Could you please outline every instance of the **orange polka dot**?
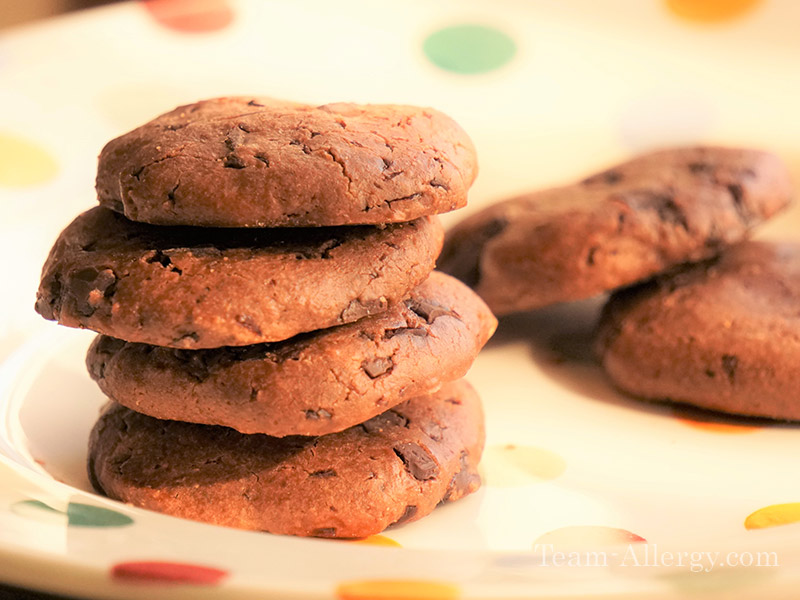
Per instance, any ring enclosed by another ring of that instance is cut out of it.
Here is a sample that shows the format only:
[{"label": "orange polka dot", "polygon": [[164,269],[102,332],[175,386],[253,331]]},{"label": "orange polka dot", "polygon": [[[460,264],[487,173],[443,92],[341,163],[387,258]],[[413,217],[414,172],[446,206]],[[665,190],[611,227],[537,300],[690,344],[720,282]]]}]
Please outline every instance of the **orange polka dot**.
[{"label": "orange polka dot", "polygon": [[340,600],[455,600],[461,597],[460,588],[454,584],[436,581],[414,580],[365,580],[340,583],[336,588],[336,597]]},{"label": "orange polka dot", "polygon": [[401,544],[393,539],[383,535],[374,535],[361,539],[351,540],[351,543],[362,545],[382,546],[393,547],[402,547]]},{"label": "orange polka dot", "polygon": [[690,427],[711,433],[722,434],[741,434],[752,433],[761,429],[761,426],[748,421],[743,421],[734,417],[719,414],[686,407],[677,407],[673,409],[673,414],[677,417],[679,422]]},{"label": "orange polka dot", "polygon": [[777,504],[764,507],[752,513],[745,519],[744,524],[745,528],[749,530],[759,529],[790,524],[800,522],[800,502],[791,503]]},{"label": "orange polka dot", "polygon": [[487,486],[496,487],[514,487],[554,479],[560,476],[566,469],[566,462],[561,456],[547,449],[527,445],[505,444],[486,447],[481,463],[485,476],[485,482]]},{"label": "orange polka dot", "polygon": [[233,10],[226,0],[144,0],[144,4],[148,11],[157,22],[166,27],[176,31],[188,33],[203,33],[221,30],[228,26],[233,21]]},{"label": "orange polka dot", "polygon": [[30,186],[45,183],[54,178],[58,171],[58,167],[56,161],[47,151],[31,141],[11,134],[0,133],[0,186],[21,187]]},{"label": "orange polka dot", "polygon": [[541,536],[534,542],[534,546],[547,546],[552,545],[554,549],[589,549],[607,546],[646,542],[645,538],[624,529],[602,526],[568,526],[548,532]]},{"label": "orange polka dot", "polygon": [[762,0],[665,0],[667,8],[677,16],[688,21],[704,23],[716,23],[731,20],[742,16],[751,11],[760,4]]}]

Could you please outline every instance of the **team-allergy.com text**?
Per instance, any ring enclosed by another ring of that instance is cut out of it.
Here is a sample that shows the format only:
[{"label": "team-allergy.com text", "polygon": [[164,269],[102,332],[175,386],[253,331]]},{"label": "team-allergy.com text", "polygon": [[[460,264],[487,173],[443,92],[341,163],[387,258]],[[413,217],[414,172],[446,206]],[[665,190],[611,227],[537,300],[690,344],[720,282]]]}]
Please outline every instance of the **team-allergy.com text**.
[{"label": "team-allergy.com text", "polygon": [[727,567],[780,567],[778,552],[762,551],[705,551],[661,550],[657,544],[637,544],[628,544],[616,551],[602,550],[563,551],[555,548],[553,544],[534,544],[534,554],[540,567],[638,567],[685,568],[694,573],[709,572],[716,568]]}]

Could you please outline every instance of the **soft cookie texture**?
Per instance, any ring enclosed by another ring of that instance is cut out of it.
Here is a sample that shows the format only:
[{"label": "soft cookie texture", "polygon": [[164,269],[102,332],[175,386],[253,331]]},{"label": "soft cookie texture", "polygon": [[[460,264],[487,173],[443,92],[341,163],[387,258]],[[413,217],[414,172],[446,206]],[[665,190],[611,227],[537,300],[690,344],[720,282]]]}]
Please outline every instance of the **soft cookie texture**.
[{"label": "soft cookie texture", "polygon": [[476,469],[484,443],[483,417],[479,399],[467,384],[461,381],[445,385],[437,394],[415,398],[348,430],[320,437],[296,437],[276,438],[259,434],[245,435],[228,428],[159,420],[110,403],[91,432],[88,463],[89,476],[95,488],[109,496],[137,506],[177,516],[220,525],[292,535],[353,538],[374,535],[392,524],[411,521],[430,513],[440,502],[456,500],[476,490],[481,483]]},{"label": "soft cookie texture", "polygon": [[435,272],[407,298],[384,312],[348,325],[313,332],[277,343],[194,351],[157,347],[98,336],[87,354],[87,369],[105,394],[122,405],[157,418],[227,426],[244,433],[264,433],[275,436],[329,434],[358,424],[405,400],[434,391],[444,383],[463,376],[496,327],[496,320],[482,301],[469,288],[449,276]]},{"label": "soft cookie texture", "polygon": [[744,242],[727,250],[717,259],[687,267],[644,284],[617,292],[605,307],[597,337],[597,349],[606,372],[618,387],[636,396],[659,400],[670,400],[734,414],[800,421],[800,403],[797,392],[800,387],[800,373],[797,367],[800,356],[800,244],[782,244],[762,242]]},{"label": "soft cookie texture", "polygon": [[265,98],[234,97],[207,100],[177,108],[108,143],[100,154],[96,188],[100,203],[135,220],[156,224],[225,227],[321,226],[399,222],[456,209],[466,204],[467,191],[478,173],[475,150],[468,136],[452,119],[433,109],[394,105],[329,104],[317,107]]},{"label": "soft cookie texture", "polygon": [[692,147],[650,153],[569,186],[533,193],[493,205],[461,222],[448,234],[438,267],[471,285],[497,315],[541,307],[553,303],[587,298],[644,279],[680,263],[707,259],[746,236],[752,227],[786,206],[792,198],[790,177],[784,164],[773,154],[753,150],[710,147]]},{"label": "soft cookie texture", "polygon": [[390,304],[401,300],[429,275],[442,244],[443,231],[435,216],[383,228],[371,227],[247,230],[162,227],[136,223],[109,209],[98,207],[79,215],[60,235],[45,263],[35,309],[44,317],[72,327],[84,327],[125,340],[170,347],[193,349],[245,345],[286,339],[299,333],[345,323],[386,310]]}]

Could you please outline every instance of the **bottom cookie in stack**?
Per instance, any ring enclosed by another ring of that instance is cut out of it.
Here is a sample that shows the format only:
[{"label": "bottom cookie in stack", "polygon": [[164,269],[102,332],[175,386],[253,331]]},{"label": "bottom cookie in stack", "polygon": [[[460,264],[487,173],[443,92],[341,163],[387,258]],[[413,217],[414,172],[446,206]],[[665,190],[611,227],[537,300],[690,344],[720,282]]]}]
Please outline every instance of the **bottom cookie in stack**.
[{"label": "bottom cookie in stack", "polygon": [[337,433],[315,437],[288,436],[280,439],[262,434],[242,434],[230,428],[156,419],[110,402],[91,433],[88,460],[89,477],[94,487],[112,498],[171,515],[226,526],[302,536],[357,538],[376,534],[391,525],[415,520],[431,512],[441,502],[454,501],[478,489],[481,482],[476,470],[484,445],[484,423],[480,399],[464,380],[445,384],[438,392],[408,400],[363,423]]}]

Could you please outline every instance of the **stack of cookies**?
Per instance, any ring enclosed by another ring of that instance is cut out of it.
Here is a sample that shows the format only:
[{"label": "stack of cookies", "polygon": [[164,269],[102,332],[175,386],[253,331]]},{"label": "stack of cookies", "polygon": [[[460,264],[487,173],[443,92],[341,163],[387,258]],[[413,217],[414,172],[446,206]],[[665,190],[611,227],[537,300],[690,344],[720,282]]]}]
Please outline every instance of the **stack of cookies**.
[{"label": "stack of cookies", "polygon": [[448,234],[440,266],[474,288],[497,315],[539,308],[553,303],[583,299],[608,291],[614,292],[604,309],[597,332],[596,348],[604,369],[619,388],[642,398],[677,402],[740,415],[800,421],[800,403],[793,398],[800,381],[795,364],[800,352],[798,305],[800,301],[800,244],[747,241],[752,229],[787,206],[794,195],[788,169],[776,155],[757,150],[715,147],[692,147],[665,150],[644,155],[568,186],[536,192],[496,204],[462,222]]},{"label": "stack of cookies", "polygon": [[88,468],[93,487],[113,498],[169,514],[228,526],[305,536],[362,537],[427,514],[440,502],[455,500],[478,489],[477,469],[485,435],[480,401],[462,378],[497,323],[484,303],[459,281],[433,270],[444,234],[436,214],[463,206],[477,169],[474,149],[464,130],[440,112],[405,106],[303,105],[260,98],[222,98],[181,107],[107,144],[100,157],[97,184],[100,206],[83,213],[62,232],[45,264],[35,309],[46,319],[99,332],[86,357],[91,376],[111,400],[91,433]]}]

